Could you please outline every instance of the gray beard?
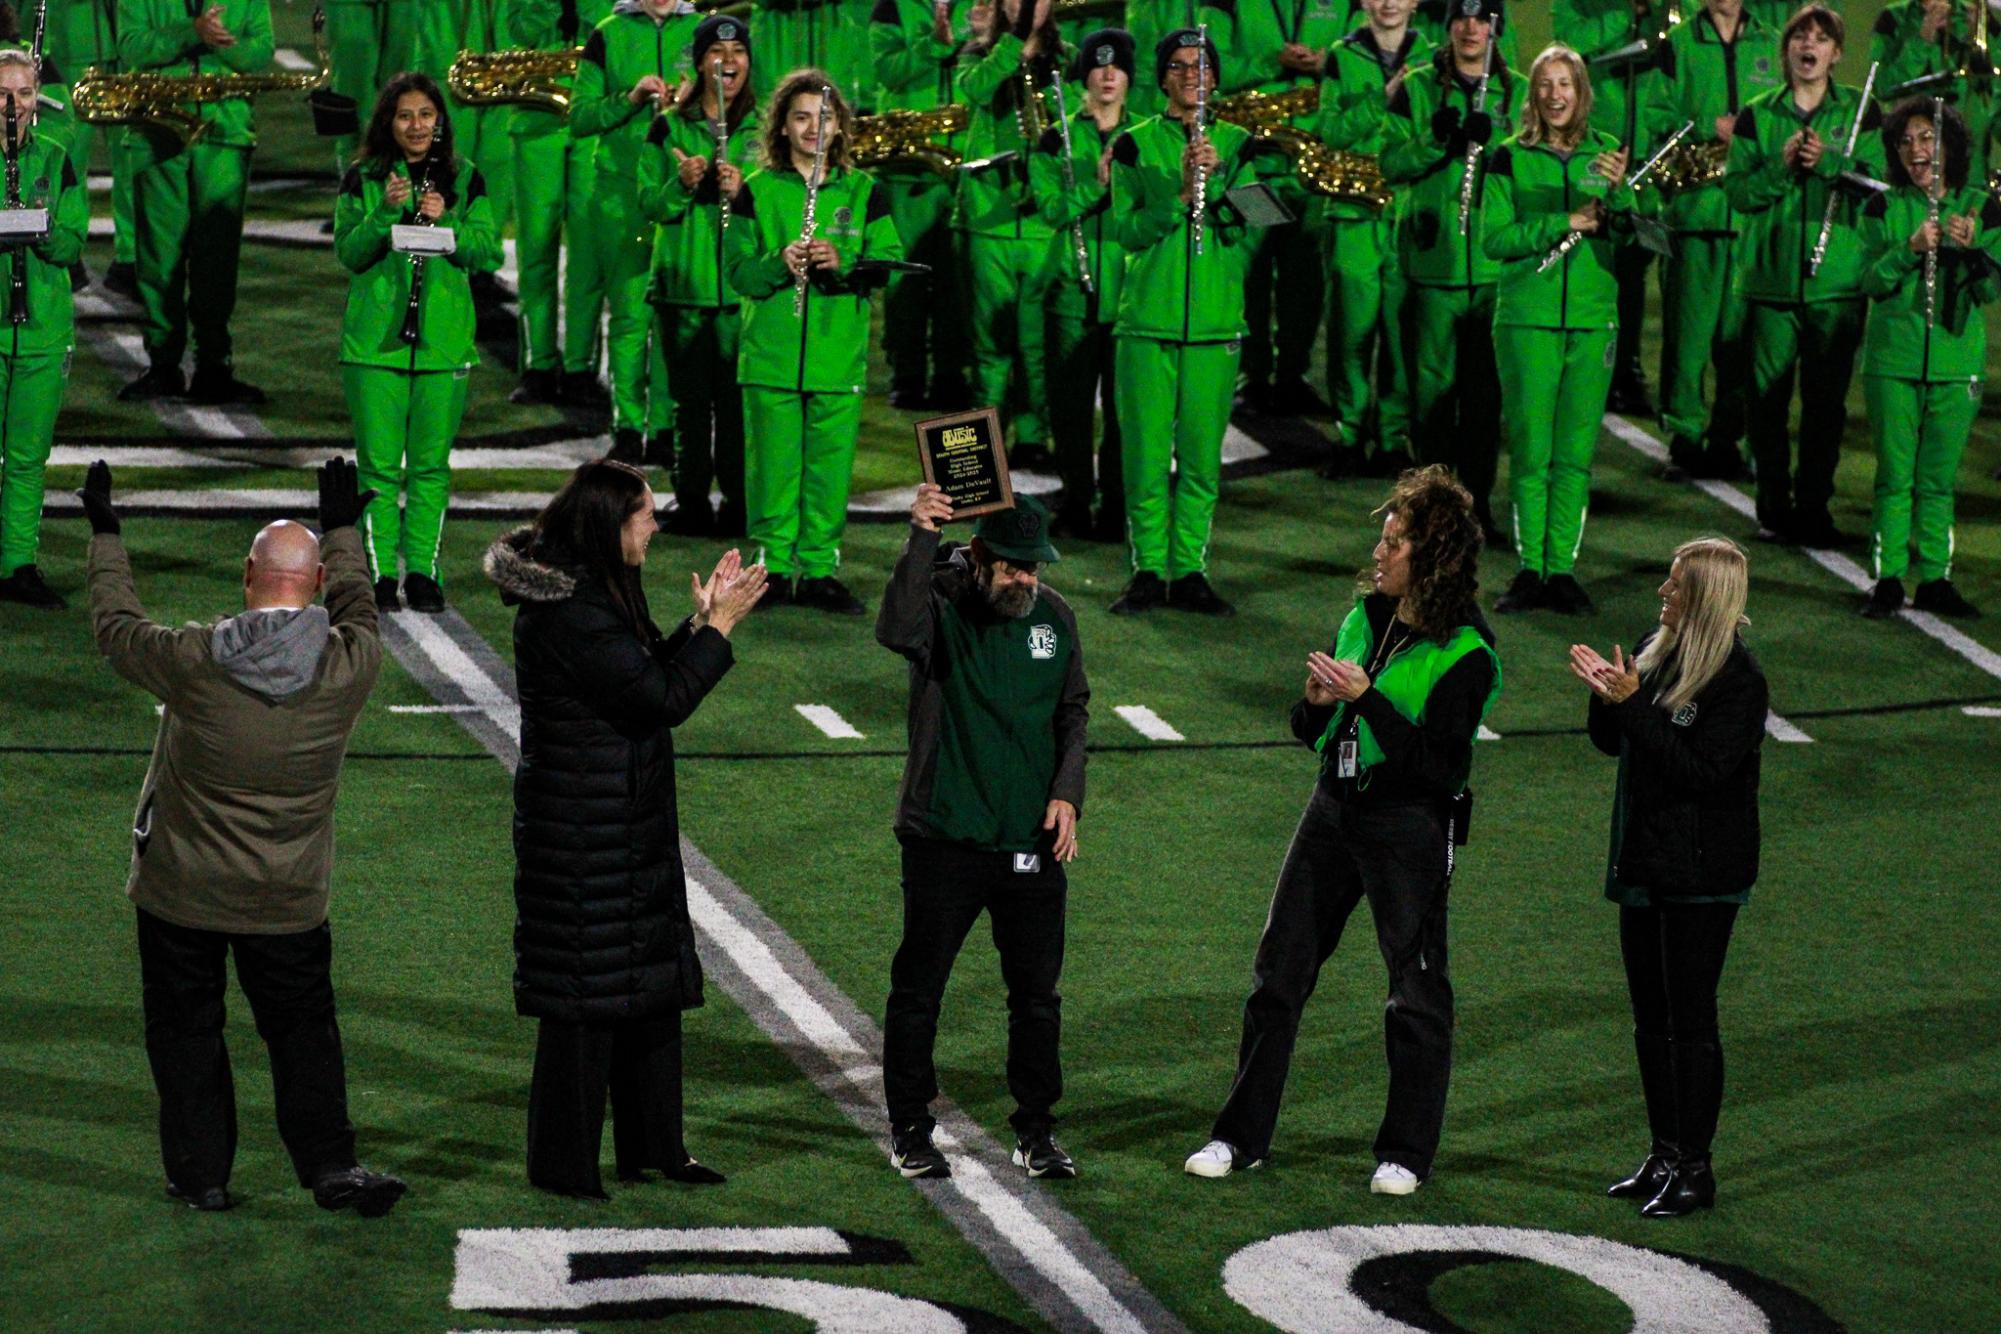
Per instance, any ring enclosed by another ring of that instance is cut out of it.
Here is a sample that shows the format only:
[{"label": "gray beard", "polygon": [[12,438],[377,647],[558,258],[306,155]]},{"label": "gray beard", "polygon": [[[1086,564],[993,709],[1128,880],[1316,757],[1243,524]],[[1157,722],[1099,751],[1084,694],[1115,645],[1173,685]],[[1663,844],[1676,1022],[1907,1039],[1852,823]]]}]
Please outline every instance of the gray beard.
[{"label": "gray beard", "polygon": [[1006,619],[1017,619],[1027,616],[1032,609],[1037,595],[1037,590],[1018,586],[998,590],[992,580],[991,570],[983,568],[979,573],[977,581],[981,592],[989,606],[996,614]]}]

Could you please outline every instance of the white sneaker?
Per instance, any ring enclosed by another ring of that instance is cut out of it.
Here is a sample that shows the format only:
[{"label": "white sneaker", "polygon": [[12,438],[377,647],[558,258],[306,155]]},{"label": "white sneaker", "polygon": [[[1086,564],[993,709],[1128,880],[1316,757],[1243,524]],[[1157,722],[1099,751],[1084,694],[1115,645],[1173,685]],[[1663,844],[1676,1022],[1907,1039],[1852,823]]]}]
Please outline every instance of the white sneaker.
[{"label": "white sneaker", "polygon": [[[1232,1145],[1220,1140],[1212,1140],[1185,1160],[1184,1169],[1187,1174],[1208,1178],[1222,1178],[1238,1168],[1236,1151]],[[1241,1165],[1247,1171],[1262,1166],[1263,1159]]]},{"label": "white sneaker", "polygon": [[1371,1193],[1402,1196],[1414,1193],[1420,1184],[1420,1179],[1408,1169],[1394,1162],[1381,1162],[1373,1175],[1371,1182]]}]

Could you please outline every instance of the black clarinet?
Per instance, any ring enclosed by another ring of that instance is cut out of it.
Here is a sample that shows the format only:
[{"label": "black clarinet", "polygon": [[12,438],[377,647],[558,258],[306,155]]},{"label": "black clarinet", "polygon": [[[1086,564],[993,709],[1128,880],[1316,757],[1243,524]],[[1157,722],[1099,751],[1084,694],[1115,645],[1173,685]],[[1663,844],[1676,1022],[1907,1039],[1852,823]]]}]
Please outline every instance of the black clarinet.
[{"label": "black clarinet", "polygon": [[[20,190],[20,151],[19,118],[14,99],[10,94],[6,102],[5,121],[5,208],[11,211],[23,208]],[[30,318],[26,279],[27,245],[11,245],[10,321],[15,327],[27,324]]]},{"label": "black clarinet", "polygon": [[[411,282],[404,320],[399,336],[403,342],[414,347],[419,339],[420,306],[426,258],[420,253],[411,255]],[[422,197],[430,192],[430,170],[427,164],[421,179],[413,186],[413,203],[415,207],[417,225],[430,226],[432,221],[422,211]]]}]

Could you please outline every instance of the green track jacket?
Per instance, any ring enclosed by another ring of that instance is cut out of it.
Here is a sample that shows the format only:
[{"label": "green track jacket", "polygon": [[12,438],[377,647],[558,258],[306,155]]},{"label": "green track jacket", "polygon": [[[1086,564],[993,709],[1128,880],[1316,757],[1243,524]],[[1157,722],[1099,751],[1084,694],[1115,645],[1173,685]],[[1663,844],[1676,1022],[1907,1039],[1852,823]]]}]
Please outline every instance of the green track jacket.
[{"label": "green track jacket", "polygon": [[[958,97],[971,107],[971,123],[964,142],[968,159],[980,159],[1011,151],[1015,159],[984,171],[961,173],[954,226],[974,234],[1022,239],[1045,239],[1051,231],[1041,216],[1027,181],[1028,163],[1037,144],[1023,136],[1023,39],[1004,32],[985,56],[959,72]],[[1046,56],[1033,62],[1032,72],[1045,122],[1053,121],[1053,96],[1046,91],[1060,63]],[[1076,99],[1070,89],[1065,98]]]},{"label": "green track jacket", "polygon": [[866,109],[873,104],[875,78],[869,67],[869,0],[757,0],[749,22],[755,36],[753,83],[762,101],[791,70],[816,67],[828,74],[853,108]]},{"label": "green track jacket", "polygon": [[[691,120],[679,111],[655,118],[638,165],[640,206],[644,216],[657,224],[648,301],[660,304],[715,308],[736,306],[739,298],[722,277],[726,261],[725,235],[721,226],[713,123],[699,114]],[[757,153],[759,121],[754,107],[728,131],[728,159],[747,172]],[[675,148],[688,156],[711,158],[709,169],[693,192],[681,182]]]},{"label": "green track jacket", "polygon": [[[1041,216],[1054,232],[1050,242],[1048,307],[1052,312],[1110,322],[1118,311],[1124,283],[1125,255],[1118,243],[1111,206],[1112,188],[1098,183],[1098,164],[1108,137],[1101,132],[1092,116],[1080,110],[1071,117],[1073,190],[1064,189],[1061,135],[1055,126],[1046,131],[1031,164],[1031,182]],[[1081,221],[1095,297],[1088,299],[1079,280],[1071,222]],[[1109,138],[1116,138],[1133,124],[1128,114]]]},{"label": "green track jacket", "polygon": [[[1412,29],[1395,52],[1380,51],[1371,28],[1361,27],[1335,42],[1327,57],[1317,133],[1332,149],[1378,155],[1391,143],[1392,113],[1407,107],[1408,91],[1400,91],[1393,107],[1385,103],[1384,88],[1390,78],[1407,63],[1415,73],[1431,56],[1431,49]],[[1380,216],[1374,206],[1357,201],[1329,200],[1325,206],[1325,216],[1340,220],[1366,220]],[[1402,201],[1396,200],[1389,206],[1394,217]]]},{"label": "green track jacket", "polygon": [[[1858,299],[1861,295],[1861,245],[1856,227],[1861,205],[1853,192],[1836,186],[1840,173],[1853,165],[1875,179],[1883,175],[1879,113],[1872,107],[1866,110],[1854,160],[1843,153],[1860,99],[1860,91],[1834,85],[1813,114],[1802,118],[1786,87],[1758,97],[1741,110],[1736,121],[1724,186],[1732,207],[1742,215],[1736,280],[1740,294],[1751,300],[1787,303]],[[1818,166],[1809,172],[1786,166],[1783,154],[1785,142],[1802,127],[1813,129],[1827,145]],[[1818,275],[1808,279],[1808,267],[1832,190],[1838,195],[1828,246]]]},{"label": "green track jacket", "polygon": [[1254,180],[1257,145],[1243,128],[1219,121],[1209,129],[1220,163],[1207,182],[1203,254],[1195,254],[1191,207],[1181,202],[1182,158],[1189,132],[1182,122],[1162,116],[1144,121],[1115,140],[1111,187],[1116,239],[1128,256],[1114,334],[1183,343],[1223,342],[1242,338],[1247,331],[1244,309],[1246,278],[1256,236],[1224,199],[1227,190]]},{"label": "green track jacket", "polygon": [[[940,44],[933,38],[932,5],[926,0],[878,0],[871,14],[867,34],[877,88],[877,110],[903,109],[928,110],[954,101],[960,43]],[[951,29],[955,36],[968,30],[972,0],[952,0]]]},{"label": "green track jacket", "polygon": [[1937,273],[1935,322],[1927,324],[1923,256],[1910,250],[1909,241],[1928,216],[1926,192],[1906,184],[1868,202],[1861,221],[1862,290],[1874,300],[1865,338],[1863,374],[1932,382],[1985,380],[1986,322],[1979,308],[2001,295],[1995,264],[2001,263],[2001,205],[1978,187],[1949,191],[1941,203],[1941,218],[1975,212],[1980,218],[1975,247],[1963,249],[1949,244],[1941,250]]},{"label": "green track jacket", "polygon": [[1485,249],[1490,258],[1505,262],[1497,289],[1495,324],[1578,330],[1617,328],[1617,295],[1613,264],[1614,243],[1604,227],[1587,237],[1547,271],[1536,272],[1544,257],[1567,236],[1569,215],[1595,197],[1615,211],[1634,208],[1633,192],[1621,182],[1609,182],[1589,169],[1594,156],[1621,147],[1611,135],[1588,130],[1576,150],[1565,156],[1545,145],[1525,146],[1513,138],[1494,152],[1485,190]]},{"label": "green track jacket", "polygon": [[[1589,61],[1643,38],[1655,38],[1665,25],[1665,3],[1657,3],[1650,14],[1642,16],[1632,0],[1553,0],[1551,7],[1551,31]],[[1640,123],[1638,94],[1642,89],[1648,66],[1637,62],[1613,68],[1590,64],[1589,71],[1594,98],[1591,120],[1635,149],[1635,163],[1643,159],[1644,126]]]},{"label": "green track jacket", "polygon": [[653,106],[629,102],[628,94],[646,75],[658,75],[671,85],[693,75],[690,43],[703,16],[683,0],[664,21],[656,23],[635,0],[621,0],[587,39],[574,84],[569,123],[574,138],[599,137],[596,159],[599,187],[637,191],[637,163],[654,114]]},{"label": "green track jacket", "polygon": [[[1645,98],[1644,112],[1648,143],[1661,143],[1689,120],[1695,123],[1683,146],[1715,142],[1715,118],[1736,113],[1757,96],[1783,87],[1783,71],[1777,48],[1777,33],[1745,10],[1735,42],[1724,44],[1705,10],[1698,10],[1677,27],[1661,47]],[[1676,192],[1668,202],[1665,219],[1678,234],[1734,235],[1740,226],[1720,181]]]},{"label": "green track jacket", "polygon": [[1486,255],[1483,245],[1482,195],[1492,147],[1504,138],[1524,89],[1520,76],[1501,65],[1488,85],[1487,112],[1496,128],[1488,150],[1476,165],[1473,204],[1466,235],[1459,234],[1459,213],[1465,169],[1466,142],[1458,135],[1443,143],[1433,134],[1432,117],[1441,106],[1455,107],[1463,118],[1471,111],[1478,81],[1466,82],[1453,70],[1450,50],[1439,50],[1424,69],[1407,77],[1400,111],[1392,113],[1389,141],[1379,160],[1385,179],[1401,188],[1404,214],[1398,234],[1406,278],[1421,285],[1463,287],[1495,283],[1501,266]]},{"label": "green track jacket", "polygon": [[733,219],[726,238],[726,277],[744,301],[738,377],[740,384],[799,392],[864,393],[870,320],[869,293],[880,281],[852,273],[858,259],[899,260],[904,255],[886,195],[864,171],[831,169],[816,201],[816,237],[833,243],[842,260],[837,277],[819,270],[808,284],[803,319],[795,311],[795,284],[780,252],[802,234],[807,183],[798,171],[764,168],[749,176],[733,205]]},{"label": "green track jacket", "polygon": [[[435,225],[454,228],[456,248],[452,256],[427,258],[420,297],[419,340],[413,347],[401,338],[412,283],[413,259],[390,250],[391,226],[415,221],[415,196],[400,210],[385,203],[386,177],[357,165],[345,174],[335,212],[335,253],[351,276],[343,323],[341,363],[414,371],[464,370],[477,364],[474,336],[474,313],[467,273],[497,270],[502,260],[502,247],[483,179],[470,163],[460,160],[446,195],[446,209]],[[408,179],[408,164],[398,161],[390,169]]]},{"label": "green track jacket", "polygon": [[1953,17],[1939,37],[1927,42],[1921,38],[1925,8],[1920,0],[1895,0],[1879,12],[1870,39],[1870,61],[1880,63],[1876,93],[1881,98],[1892,88],[1925,75],[1961,69],[1968,53],[1964,6],[1956,6]]},{"label": "green track jacket", "polygon": [[[1229,15],[1227,34],[1215,34],[1226,77],[1219,87],[1226,94],[1252,90],[1278,94],[1314,77],[1284,69],[1277,60],[1283,46],[1292,41],[1321,52],[1329,48],[1350,26],[1347,0],[1228,0],[1214,8]],[[1140,50],[1139,63],[1144,67],[1151,61],[1151,46]]]},{"label": "green track jacket", "polygon": [[[68,267],[82,255],[89,219],[89,197],[60,144],[31,132],[20,149],[20,194],[24,207],[46,207],[50,213],[50,233],[29,247],[0,247],[0,352],[11,357],[64,354],[74,345],[73,307]],[[11,323],[14,266],[25,265],[27,323]]]},{"label": "green track jacket", "polygon": [[[499,17],[496,22],[510,41],[519,47],[547,51],[575,50],[611,14],[612,0],[498,0]],[[514,107],[508,132],[515,138],[531,138],[544,136],[564,129],[566,117],[546,108],[518,105]],[[568,87],[574,85],[574,79],[563,81]]]},{"label": "green track jacket", "polygon": [[[270,65],[275,51],[268,0],[211,0],[222,6],[224,23],[237,40],[232,46],[211,49],[199,40],[185,0],[117,0],[118,55],[124,69],[176,76],[261,73]],[[219,146],[252,147],[256,143],[250,99],[238,99],[184,107],[210,125],[203,142]],[[143,138],[157,161],[180,151],[176,136],[142,126],[133,128],[133,135]]]}]

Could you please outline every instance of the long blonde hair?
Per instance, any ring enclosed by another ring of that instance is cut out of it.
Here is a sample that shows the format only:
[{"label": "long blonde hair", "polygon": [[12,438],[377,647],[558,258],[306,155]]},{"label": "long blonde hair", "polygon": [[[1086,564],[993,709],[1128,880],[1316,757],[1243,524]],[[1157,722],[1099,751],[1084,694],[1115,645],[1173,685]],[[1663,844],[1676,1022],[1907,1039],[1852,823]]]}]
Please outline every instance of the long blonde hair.
[{"label": "long blonde hair", "polygon": [[1546,63],[1559,61],[1569,66],[1576,91],[1576,106],[1572,121],[1576,142],[1580,142],[1588,128],[1594,97],[1587,67],[1579,52],[1558,42],[1546,48],[1534,59],[1525,82],[1525,94],[1518,115],[1518,142],[1532,147],[1549,140],[1552,130],[1544,120],[1534,92],[1537,77]]},{"label": "long blonde hair", "polygon": [[1674,551],[1672,563],[1682,596],[1678,627],[1663,627],[1635,661],[1640,674],[1657,679],[1656,705],[1672,713],[1695,698],[1721,671],[1735,647],[1738,631],[1750,623],[1744,612],[1748,595],[1748,558],[1744,550],[1729,539],[1713,537],[1686,541]]}]

